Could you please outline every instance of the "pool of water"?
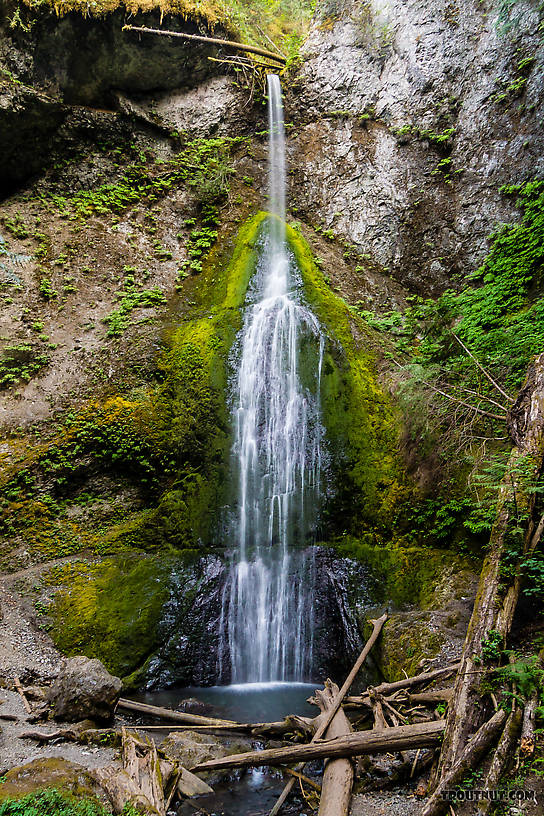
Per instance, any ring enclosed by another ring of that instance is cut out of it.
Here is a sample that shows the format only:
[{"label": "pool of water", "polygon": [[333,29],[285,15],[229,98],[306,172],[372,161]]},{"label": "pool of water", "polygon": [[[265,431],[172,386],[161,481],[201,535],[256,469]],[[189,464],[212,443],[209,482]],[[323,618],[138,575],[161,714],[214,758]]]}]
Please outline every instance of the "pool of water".
[{"label": "pool of water", "polygon": [[[217,716],[242,722],[264,722],[281,720],[288,714],[315,717],[319,710],[306,701],[320,684],[271,682],[238,685],[207,687],[183,687],[133,694],[131,698],[151,704],[176,709],[185,700],[191,698],[209,706],[209,710],[194,712],[208,716]],[[178,804],[176,811],[169,811],[179,816],[236,816],[267,816],[281,792],[286,780],[278,771],[255,768],[243,772],[231,781],[213,785],[215,793]],[[294,791],[282,812],[286,816],[310,816],[311,812]]]},{"label": "pool of water", "polygon": [[151,704],[176,709],[186,698],[193,698],[214,708],[208,712],[194,712],[242,722],[265,722],[282,720],[288,713],[312,717],[317,715],[318,709],[306,702],[319,685],[304,683],[270,682],[223,686],[174,688],[132,695],[134,699]]}]

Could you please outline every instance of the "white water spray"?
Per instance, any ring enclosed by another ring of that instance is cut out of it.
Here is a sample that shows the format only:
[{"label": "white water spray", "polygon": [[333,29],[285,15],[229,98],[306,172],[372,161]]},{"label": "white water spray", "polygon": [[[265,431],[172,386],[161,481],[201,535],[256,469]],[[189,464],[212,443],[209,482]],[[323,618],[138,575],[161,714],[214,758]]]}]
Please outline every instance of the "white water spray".
[{"label": "white water spray", "polygon": [[285,241],[285,144],[280,80],[276,75],[268,75],[270,149],[269,168],[270,216],[258,267],[252,283],[240,343],[240,363],[234,384],[232,470],[238,481],[236,506],[230,528],[238,545],[223,596],[222,620],[230,658],[232,683],[309,680],[313,654],[315,565],[311,545],[317,517],[323,454],[319,394],[324,341],[316,318],[302,301],[300,275]]}]

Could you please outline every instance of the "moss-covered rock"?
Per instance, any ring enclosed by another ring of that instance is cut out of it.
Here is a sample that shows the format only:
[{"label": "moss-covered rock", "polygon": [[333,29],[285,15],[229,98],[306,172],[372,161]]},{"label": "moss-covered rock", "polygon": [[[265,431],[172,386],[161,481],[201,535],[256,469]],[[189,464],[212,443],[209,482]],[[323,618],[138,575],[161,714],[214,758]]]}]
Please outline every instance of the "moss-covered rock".
[{"label": "moss-covered rock", "polygon": [[198,679],[204,684],[214,680],[219,643],[220,592],[224,575],[224,568],[219,559],[189,550],[172,556],[146,556],[142,554],[132,554],[109,558],[93,563],[78,562],[54,567],[44,579],[57,590],[48,611],[52,624],[50,633],[57,647],[69,656],[82,654],[100,659],[110,672],[124,678],[126,687],[158,682],[188,684]]},{"label": "moss-covered rock", "polygon": [[53,619],[51,636],[62,652],[70,656],[82,654],[101,660],[109,671],[121,677],[129,674],[146,660],[157,644],[157,629],[163,606],[168,597],[169,564],[151,558],[130,556],[116,559],[107,558],[86,568],[80,564],[75,570],[69,566],[65,575],[57,574],[57,580],[67,583],[56,595],[50,611]]},{"label": "moss-covered rock", "polygon": [[[74,796],[88,798],[93,798],[101,792],[103,800],[104,795],[85,768],[80,765],[59,757],[37,758],[25,765],[14,767],[6,773],[0,786],[0,802],[20,799],[45,789],[59,789]],[[43,811],[29,809],[29,813],[38,813]],[[39,806],[41,802],[37,801],[31,804]],[[43,801],[42,805],[49,804]]]},{"label": "moss-covered rock", "polygon": [[371,628],[366,617],[375,617],[375,608],[390,607],[390,616],[384,627],[375,655],[380,674],[389,680],[395,680],[404,676],[404,672],[414,674],[425,665],[439,665],[450,662],[460,655],[472,607],[472,601],[478,578],[475,564],[450,551],[419,547],[404,547],[393,544],[386,546],[374,546],[348,537],[334,543],[337,553],[364,565],[368,571],[364,588],[351,587],[349,600],[359,618],[363,635],[368,638]]},{"label": "moss-covered rock", "polygon": [[374,579],[373,586],[374,600],[378,603],[386,602],[400,608],[407,606],[416,606],[423,610],[441,608],[453,600],[460,598],[465,592],[467,583],[474,574],[474,564],[467,561],[452,551],[432,549],[423,547],[405,547],[392,544],[388,546],[376,546],[347,536],[332,543],[338,553],[368,565]]},{"label": "moss-covered rock", "polygon": [[330,288],[323,273],[314,261],[308,244],[297,230],[288,227],[287,237],[303,279],[306,299],[327,334],[321,381],[321,393],[323,417],[332,458],[334,481],[334,497],[329,507],[329,516],[335,531],[361,532],[370,529],[378,536],[387,538],[397,505],[409,492],[398,452],[398,444],[402,427],[402,419],[393,402],[378,380],[377,360],[371,331]]}]

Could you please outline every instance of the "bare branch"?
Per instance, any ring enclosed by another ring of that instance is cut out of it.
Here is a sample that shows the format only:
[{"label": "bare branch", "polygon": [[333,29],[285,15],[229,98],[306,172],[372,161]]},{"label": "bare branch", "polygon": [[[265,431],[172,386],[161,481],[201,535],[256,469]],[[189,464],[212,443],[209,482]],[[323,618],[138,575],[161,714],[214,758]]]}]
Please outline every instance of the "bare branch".
[{"label": "bare branch", "polygon": [[256,54],[282,64],[286,64],[286,59],[280,55],[259,47],[227,40],[198,35],[194,35],[183,32],[177,32],[140,26],[124,25],[122,30],[128,30],[138,32],[185,39],[191,41],[215,45],[219,45],[229,47],[239,51]]},{"label": "bare branch", "polygon": [[[479,414],[487,417],[504,421],[506,420],[506,414],[499,415],[486,411],[463,400],[457,398],[434,386],[430,383],[422,379],[419,379],[420,382],[428,387],[433,391],[443,396],[447,399],[453,402],[463,406]],[[394,361],[399,368],[403,369],[402,365],[396,361]]]},{"label": "bare branch", "polygon": [[457,335],[452,331],[451,332],[452,335],[465,351],[471,358],[486,377],[501,394],[510,402],[514,402],[514,399],[506,393],[487,371],[480,363],[474,355],[465,345]]}]

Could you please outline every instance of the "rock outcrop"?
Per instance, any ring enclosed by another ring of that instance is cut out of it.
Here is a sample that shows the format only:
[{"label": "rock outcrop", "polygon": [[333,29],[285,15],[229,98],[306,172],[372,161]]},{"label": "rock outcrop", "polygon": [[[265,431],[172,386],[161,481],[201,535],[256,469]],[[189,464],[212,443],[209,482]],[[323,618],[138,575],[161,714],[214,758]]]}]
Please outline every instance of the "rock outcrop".
[{"label": "rock outcrop", "polygon": [[82,656],[67,659],[63,661],[58,675],[48,692],[47,701],[53,709],[55,719],[67,722],[76,722],[86,719],[90,719],[100,722],[107,722],[111,719],[123,685],[119,678],[110,675],[98,659],[90,659]]},{"label": "rock outcrop", "polygon": [[342,0],[321,3],[312,32],[304,47],[305,62],[290,102],[289,118],[298,120],[299,131],[291,146],[292,195],[301,215],[346,239],[381,264],[383,269],[420,294],[439,292],[476,267],[486,252],[486,238],[499,223],[515,217],[512,203],[501,196],[500,186],[520,182],[544,172],[544,140],[540,120],[544,66],[539,28],[542,10],[530,2],[496,5],[465,0],[391,0],[363,3]]}]

